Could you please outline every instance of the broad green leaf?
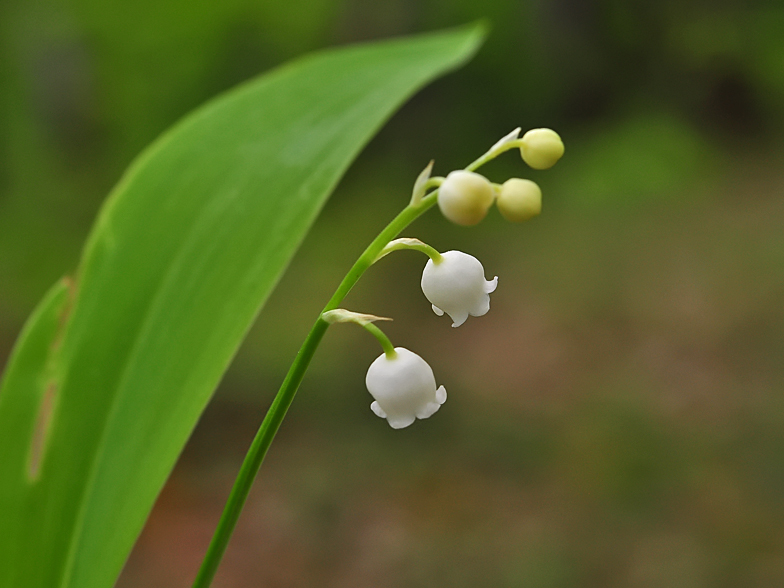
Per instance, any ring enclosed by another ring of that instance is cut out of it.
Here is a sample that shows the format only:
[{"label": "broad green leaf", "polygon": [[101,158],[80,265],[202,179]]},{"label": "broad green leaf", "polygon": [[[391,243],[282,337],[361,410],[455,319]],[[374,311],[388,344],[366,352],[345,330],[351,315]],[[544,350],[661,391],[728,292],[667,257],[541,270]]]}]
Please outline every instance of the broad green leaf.
[{"label": "broad green leaf", "polygon": [[88,239],[75,282],[57,284],[32,316],[11,357],[0,393],[0,587],[105,588],[113,584],[163,484],[194,425],[253,320],[345,169],[390,114],[422,85],[469,59],[482,38],[479,29],[469,29],[322,52],[283,66],[219,98],[187,117],[145,151],[131,166],[105,204]]}]

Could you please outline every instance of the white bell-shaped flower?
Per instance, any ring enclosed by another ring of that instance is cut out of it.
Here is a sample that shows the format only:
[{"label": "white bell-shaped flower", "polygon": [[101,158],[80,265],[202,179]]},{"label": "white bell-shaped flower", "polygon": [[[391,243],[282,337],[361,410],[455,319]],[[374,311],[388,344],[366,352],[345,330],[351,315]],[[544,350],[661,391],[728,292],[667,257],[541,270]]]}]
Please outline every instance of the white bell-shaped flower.
[{"label": "white bell-shaped flower", "polygon": [[443,385],[437,388],[433,372],[427,362],[418,355],[404,348],[396,347],[395,356],[391,358],[384,354],[378,357],[370,366],[366,378],[366,387],[375,400],[370,407],[377,416],[387,419],[390,426],[395,429],[405,428],[414,422],[416,418],[424,419],[433,415],[446,400],[447,393]]},{"label": "white bell-shaped flower", "polygon": [[441,254],[442,260],[435,264],[432,259],[428,261],[422,275],[421,286],[426,297],[431,303],[434,312],[441,317],[445,312],[453,319],[453,328],[462,325],[469,316],[482,316],[488,312],[490,303],[489,296],[497,287],[498,277],[490,281],[485,279],[483,266],[475,257],[458,251],[450,251]]}]

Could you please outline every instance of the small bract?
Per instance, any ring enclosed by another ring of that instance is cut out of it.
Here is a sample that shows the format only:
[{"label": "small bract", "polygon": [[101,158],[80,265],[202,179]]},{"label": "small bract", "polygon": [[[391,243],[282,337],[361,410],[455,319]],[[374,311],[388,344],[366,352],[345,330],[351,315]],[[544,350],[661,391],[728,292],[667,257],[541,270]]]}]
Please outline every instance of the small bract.
[{"label": "small bract", "polygon": [[421,282],[423,292],[432,305],[433,311],[441,317],[445,312],[453,319],[453,328],[462,325],[467,319],[469,315],[478,317],[488,313],[490,303],[489,296],[497,287],[498,277],[490,281],[485,279],[483,266],[475,257],[459,251],[449,251],[442,254],[442,261],[437,264],[429,260],[424,269]]},{"label": "small bract", "polygon": [[396,347],[395,351],[396,355],[391,358],[384,354],[378,357],[370,366],[366,378],[366,387],[375,400],[370,407],[377,416],[387,419],[390,426],[395,429],[405,428],[414,422],[416,418],[424,419],[433,415],[446,400],[447,394],[443,385],[437,388],[433,372],[427,362],[418,355],[402,347]]},{"label": "small bract", "polygon": [[470,226],[478,224],[486,215],[494,200],[494,193],[492,185],[484,176],[470,171],[458,170],[449,173],[439,188],[438,198],[437,202],[442,213],[447,219],[459,225]]}]

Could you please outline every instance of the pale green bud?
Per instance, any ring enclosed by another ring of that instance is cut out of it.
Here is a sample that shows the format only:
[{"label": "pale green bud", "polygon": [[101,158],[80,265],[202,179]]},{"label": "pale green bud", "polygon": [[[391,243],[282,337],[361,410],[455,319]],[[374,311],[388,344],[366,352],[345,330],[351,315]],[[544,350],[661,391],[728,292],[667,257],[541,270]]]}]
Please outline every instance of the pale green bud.
[{"label": "pale green bud", "polygon": [[512,178],[503,184],[497,199],[497,206],[503,217],[512,222],[522,222],[540,214],[542,202],[542,195],[541,190],[537,184],[531,180]]},{"label": "pale green bud", "polygon": [[551,167],[561,158],[564,153],[565,148],[559,135],[554,130],[543,128],[530,130],[521,138],[522,144],[520,147],[522,158],[531,168],[539,170],[547,169]]},{"label": "pale green bud", "polygon": [[473,172],[460,170],[449,173],[439,188],[438,199],[438,204],[444,216],[449,220],[460,225],[469,226],[478,224],[486,215],[494,200],[494,193],[492,185],[485,177]]}]

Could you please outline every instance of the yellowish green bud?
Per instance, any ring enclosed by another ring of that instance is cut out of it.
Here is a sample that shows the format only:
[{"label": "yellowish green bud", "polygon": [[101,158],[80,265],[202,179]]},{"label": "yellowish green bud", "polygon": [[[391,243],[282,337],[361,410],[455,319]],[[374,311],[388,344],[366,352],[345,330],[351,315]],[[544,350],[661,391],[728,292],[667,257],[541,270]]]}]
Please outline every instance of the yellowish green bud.
[{"label": "yellowish green bud", "polygon": [[485,177],[473,172],[462,170],[450,172],[439,188],[438,204],[444,216],[449,220],[459,225],[470,226],[478,224],[486,215],[494,200],[494,191],[492,185]]},{"label": "yellowish green bud", "polygon": [[542,195],[541,190],[537,184],[531,180],[512,178],[503,184],[497,199],[497,206],[504,218],[512,222],[522,222],[540,214],[542,202]]},{"label": "yellowish green bud", "polygon": [[533,169],[542,170],[550,168],[563,156],[565,148],[559,135],[553,130],[544,128],[528,130],[522,138],[520,150],[521,150],[522,159]]}]

